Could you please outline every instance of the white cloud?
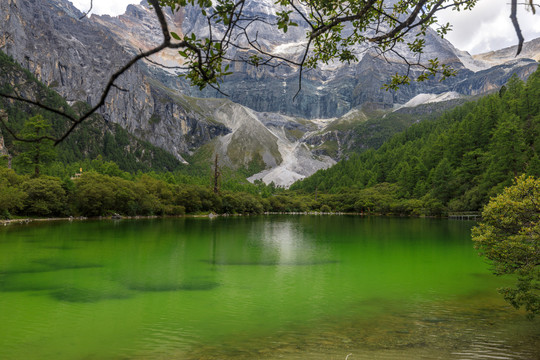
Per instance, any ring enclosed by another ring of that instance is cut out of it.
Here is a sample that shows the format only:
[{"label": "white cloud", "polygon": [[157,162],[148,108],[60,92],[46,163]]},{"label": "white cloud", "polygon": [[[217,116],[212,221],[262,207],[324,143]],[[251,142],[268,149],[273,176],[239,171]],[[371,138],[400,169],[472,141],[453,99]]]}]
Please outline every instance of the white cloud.
[{"label": "white cloud", "polygon": [[[473,54],[504,48],[510,46],[517,45],[518,40],[510,18],[510,6],[508,0],[480,0],[472,11],[447,11],[439,15],[439,19],[444,22],[450,22],[453,26],[453,30],[447,35],[447,39],[455,45],[459,49],[468,51]],[[527,11],[523,5],[519,5],[518,10],[518,19],[525,41],[540,37],[540,14],[533,15],[530,11]]]}]

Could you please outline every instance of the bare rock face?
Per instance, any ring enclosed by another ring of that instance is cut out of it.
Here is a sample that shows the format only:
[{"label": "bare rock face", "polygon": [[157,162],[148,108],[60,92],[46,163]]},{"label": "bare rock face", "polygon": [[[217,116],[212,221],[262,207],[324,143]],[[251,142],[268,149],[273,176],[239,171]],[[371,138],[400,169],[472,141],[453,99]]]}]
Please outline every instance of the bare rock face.
[{"label": "bare rock face", "polygon": [[[40,80],[59,93],[69,101],[84,101],[94,105],[99,102],[103,89],[111,76],[133,56],[111,36],[109,30],[89,18],[78,19],[82,14],[68,2],[64,0],[0,0],[0,49],[12,57],[35,75]],[[132,133],[168,151],[181,160],[183,155],[203,144],[213,137],[228,131],[224,128],[215,126],[202,119],[195,119],[184,107],[169,103],[175,101],[171,97],[163,96],[159,84],[153,83],[141,69],[139,65],[135,65],[118,79],[106,100],[106,104],[101,111],[106,120],[119,124]],[[154,114],[154,123],[150,122]],[[157,122],[157,115],[162,120]]]},{"label": "bare rock face", "polygon": [[[532,59],[524,58],[495,65],[483,63],[484,67],[471,69],[465,66],[474,61],[467,55],[470,61],[465,61],[451,45],[446,41],[433,37],[434,45],[429,47],[432,56],[458,70],[458,75],[440,82],[438,78],[422,82],[413,82],[407,86],[403,86],[397,91],[387,91],[382,88],[396,72],[407,73],[406,65],[396,59],[386,60],[369,52],[363,56],[358,63],[334,68],[316,70],[304,75],[300,92],[297,96],[298,86],[298,74],[294,72],[285,75],[275,74],[276,70],[270,69],[255,75],[247,71],[241,71],[226,79],[222,88],[224,92],[231,94],[231,100],[249,107],[258,111],[273,112],[309,118],[326,118],[342,116],[352,109],[368,103],[380,109],[390,109],[396,105],[405,103],[419,94],[428,93],[440,94],[454,90],[464,96],[485,94],[499,88],[515,73],[524,80],[537,69],[538,63]],[[220,97],[217,92],[207,89],[202,95]],[[412,76],[418,75],[419,71],[411,71]]]},{"label": "bare rock face", "polygon": [[4,144],[4,139],[1,133],[0,134],[0,156],[8,155],[8,152]]}]

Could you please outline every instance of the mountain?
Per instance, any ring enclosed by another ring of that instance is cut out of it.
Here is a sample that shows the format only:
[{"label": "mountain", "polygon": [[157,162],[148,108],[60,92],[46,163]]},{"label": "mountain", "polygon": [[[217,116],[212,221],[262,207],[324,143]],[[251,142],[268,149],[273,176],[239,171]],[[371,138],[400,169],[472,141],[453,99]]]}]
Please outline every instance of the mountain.
[{"label": "mountain", "polygon": [[[439,94],[454,92],[464,95],[477,95],[496,90],[505,83],[514,71],[524,79],[538,66],[533,58],[522,56],[516,60],[493,63],[472,57],[466,52],[461,51],[429,29],[425,37],[426,43],[423,58],[436,58],[443,64],[450,65],[459,71],[458,75],[441,83],[436,79],[404,86],[399,91],[389,92],[382,89],[382,85],[398,71],[405,73],[406,67],[402,59],[394,54],[386,54],[384,59],[365,46],[355,49],[360,62],[351,64],[338,63],[324,65],[304,73],[301,92],[295,97],[298,90],[298,69],[288,66],[255,68],[240,62],[232,64],[234,73],[226,78],[221,88],[232,101],[262,112],[274,112],[307,118],[330,118],[342,116],[354,108],[367,104],[380,109],[389,109],[398,104],[403,104],[419,94]],[[144,1],[139,5],[129,5],[125,14],[115,18],[108,16],[91,16],[95,21],[107,28],[114,34],[115,38],[133,53],[158,43],[161,35],[159,26],[152,11]],[[250,28],[250,32],[268,52],[294,58],[300,56],[305,39],[306,28],[293,27],[285,34],[264,23],[257,23]],[[148,69],[167,85],[186,94],[198,97],[221,97],[224,96],[211,88],[201,92],[196,88],[192,88],[177,78],[178,70],[158,68],[156,62],[169,66],[179,64],[171,50],[153,58],[154,63],[147,62]],[[167,12],[168,21],[179,35],[208,34],[207,22],[195,8],[189,7],[174,14]],[[244,11],[246,17],[265,16],[270,18],[275,17],[276,5],[270,0],[247,1]],[[230,56],[240,58],[247,51],[233,49]],[[406,44],[399,43],[396,48],[400,53],[407,54]],[[415,34],[411,32],[405,40],[414,40]],[[418,75],[418,70],[413,70],[412,75]],[[302,19],[296,19],[302,26]]]},{"label": "mountain", "polygon": [[[436,100],[461,98],[498,90],[514,72],[524,79],[538,67],[534,60],[525,58],[494,64],[455,49],[448,41],[439,38],[431,31],[426,37],[426,54],[460,70],[458,76],[441,83],[435,80],[402,87],[398,92],[388,92],[380,89],[389,76],[405,66],[399,58],[390,57],[388,63],[368,50],[355,65],[332,64],[304,73],[302,90],[293,101],[298,88],[298,70],[290,67],[254,68],[241,63],[234,63],[234,74],[227,78],[221,88],[230,95],[229,99],[210,99],[222,96],[212,90],[199,91],[177,76],[180,70],[155,65],[159,63],[169,66],[180,65],[173,51],[166,51],[155,56],[149,61],[141,61],[117,80],[118,88],[113,89],[101,111],[106,121],[119,125],[133,135],[165,150],[182,162],[210,164],[214,154],[218,155],[222,165],[243,171],[252,180],[260,179],[280,185],[287,185],[320,169],[330,166],[351,152],[356,152],[380,143],[394,131],[415,122],[414,105]],[[71,104],[82,101],[92,105],[98,102],[103,87],[110,75],[136,53],[161,42],[161,29],[146,2],[128,6],[125,14],[118,17],[96,16],[80,19],[81,13],[66,0],[0,0],[0,48]],[[270,30],[263,25],[258,25],[261,43],[273,52],[294,55],[298,50],[306,31],[300,27],[292,29],[286,34]],[[208,31],[196,9],[188,7],[177,13],[165,12],[171,29],[179,34]],[[249,1],[246,6],[246,14],[276,14],[273,0]],[[407,113],[407,119],[394,126],[388,121],[403,113]],[[384,113],[401,107],[405,107],[383,119]],[[372,132],[372,128],[381,128],[384,135]],[[379,118],[381,125],[374,124],[370,118]],[[242,56],[239,49],[233,56]]]},{"label": "mountain", "polygon": [[[23,0],[0,0],[0,50],[6,53],[31,72],[41,81],[64,97],[68,102],[85,101],[92,106],[100,100],[101,92],[111,75],[132,57],[124,48],[109,35],[109,30],[89,19],[78,20],[82,14],[67,1],[63,0],[31,1]],[[139,65],[135,65],[132,69],[121,76],[117,82],[118,87],[111,92],[101,112],[107,120],[120,125],[131,133],[169,152],[183,162],[183,155],[194,150],[214,137],[229,132],[225,127],[202,118],[194,118],[187,109],[177,103],[167,88],[146,75]],[[125,92],[119,89],[130,89]]]},{"label": "mountain", "polygon": [[520,59],[532,59],[536,61],[540,61],[540,37],[524,43],[521,53],[516,58],[517,49],[517,45],[498,50],[476,55],[473,56],[474,59],[485,64],[484,66],[492,66],[499,65],[510,62],[514,62]]}]

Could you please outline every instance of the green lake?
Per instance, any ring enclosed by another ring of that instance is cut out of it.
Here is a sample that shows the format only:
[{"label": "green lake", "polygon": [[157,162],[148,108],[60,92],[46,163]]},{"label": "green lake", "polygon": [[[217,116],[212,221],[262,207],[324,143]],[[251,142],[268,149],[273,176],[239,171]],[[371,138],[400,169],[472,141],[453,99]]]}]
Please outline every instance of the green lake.
[{"label": "green lake", "polygon": [[142,220],[53,222],[0,227],[0,360],[251,359],[423,359],[540,359],[540,319],[530,320],[506,304],[495,289],[513,281],[491,275],[488,264],[476,254],[470,236],[471,222],[446,220],[348,216],[262,216],[254,217],[150,219]]}]

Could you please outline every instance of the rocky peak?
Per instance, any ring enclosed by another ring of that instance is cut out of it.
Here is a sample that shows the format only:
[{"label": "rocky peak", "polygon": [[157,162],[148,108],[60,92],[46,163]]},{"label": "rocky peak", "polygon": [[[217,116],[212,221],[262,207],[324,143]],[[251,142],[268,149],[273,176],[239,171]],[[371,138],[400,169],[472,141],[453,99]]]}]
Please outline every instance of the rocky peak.
[{"label": "rocky peak", "polygon": [[540,37],[524,43],[521,53],[516,57],[517,49],[517,45],[498,50],[476,55],[473,56],[474,59],[482,62],[488,67],[499,65],[509,62],[515,61],[519,59],[532,59],[536,61],[540,61]]}]

